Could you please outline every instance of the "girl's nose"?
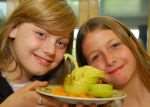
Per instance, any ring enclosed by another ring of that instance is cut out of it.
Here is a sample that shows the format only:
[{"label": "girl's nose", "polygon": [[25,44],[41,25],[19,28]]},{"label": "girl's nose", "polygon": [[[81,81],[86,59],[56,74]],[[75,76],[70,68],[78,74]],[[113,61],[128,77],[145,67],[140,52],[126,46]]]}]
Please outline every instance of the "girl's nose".
[{"label": "girl's nose", "polygon": [[54,55],[55,53],[56,48],[55,45],[55,40],[48,40],[44,42],[43,46],[43,50],[46,55]]},{"label": "girl's nose", "polygon": [[111,66],[112,66],[116,63],[116,59],[113,54],[109,52],[105,52],[105,59],[106,65]]}]

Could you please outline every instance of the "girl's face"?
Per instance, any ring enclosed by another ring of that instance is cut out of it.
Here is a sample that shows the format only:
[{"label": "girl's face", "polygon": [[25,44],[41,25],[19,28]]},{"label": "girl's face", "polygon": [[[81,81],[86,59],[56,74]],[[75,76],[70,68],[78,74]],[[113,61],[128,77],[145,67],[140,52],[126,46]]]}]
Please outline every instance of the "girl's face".
[{"label": "girl's face", "polygon": [[121,87],[125,85],[131,78],[132,75],[136,69],[136,61],[133,55],[130,50],[117,36],[113,31],[109,30],[94,30],[96,31],[89,32],[86,36],[82,45],[83,53],[84,54],[86,59],[87,59],[88,64],[93,66],[97,68],[105,71],[107,75],[106,77],[106,81],[111,83],[115,85],[117,87]]},{"label": "girl's face", "polygon": [[12,38],[13,40],[13,46],[15,54],[17,58],[20,62],[29,75],[43,75],[47,73],[48,71],[53,69],[62,61],[64,53],[66,50],[67,46],[69,42],[69,39],[64,37],[61,35],[53,35],[38,27],[33,24],[29,23],[24,23],[17,27],[10,33],[9,38]]}]

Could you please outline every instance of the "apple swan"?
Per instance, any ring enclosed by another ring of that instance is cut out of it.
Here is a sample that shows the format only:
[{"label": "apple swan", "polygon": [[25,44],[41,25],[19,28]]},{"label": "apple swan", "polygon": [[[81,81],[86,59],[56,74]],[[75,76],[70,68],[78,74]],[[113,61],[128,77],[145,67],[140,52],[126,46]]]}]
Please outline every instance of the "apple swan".
[{"label": "apple swan", "polygon": [[101,70],[99,70],[91,66],[86,65],[86,66],[79,67],[77,63],[77,62],[73,56],[69,54],[65,54],[64,57],[65,61],[68,57],[70,60],[75,66],[75,67],[72,72],[65,77],[64,85],[64,89],[66,93],[72,96],[76,96],[80,97],[85,96],[102,97],[111,97],[113,94],[113,86],[110,84],[98,83],[99,80],[105,78],[105,72]]}]

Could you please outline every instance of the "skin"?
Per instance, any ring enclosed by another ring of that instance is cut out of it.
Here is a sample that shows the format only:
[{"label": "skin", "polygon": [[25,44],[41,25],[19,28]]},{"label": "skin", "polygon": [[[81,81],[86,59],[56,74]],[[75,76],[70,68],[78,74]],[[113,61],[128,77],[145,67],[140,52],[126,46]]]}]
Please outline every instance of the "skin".
[{"label": "skin", "polygon": [[105,71],[107,75],[106,81],[111,83],[115,85],[115,86],[119,88],[126,85],[133,75],[136,70],[136,62],[134,57],[130,50],[117,36],[113,31],[109,30],[101,30],[97,29],[93,31],[88,33],[87,34],[84,40],[82,45],[83,51],[83,53],[88,62],[88,64],[93,66],[97,68]]},{"label": "skin", "polygon": [[[37,76],[43,75],[47,73],[51,70],[55,68],[62,60],[65,52],[67,48],[69,41],[68,35],[64,34],[63,36],[58,35],[54,35],[49,33],[43,29],[31,23],[22,23],[22,24],[18,26],[12,30],[9,36],[9,38],[11,38],[13,43],[14,55],[24,68],[23,70],[19,68],[16,69],[15,72],[9,73],[11,74],[7,76],[12,76],[15,74],[19,74],[20,72],[24,72],[23,73],[22,77],[16,80],[10,80],[8,81],[12,83],[16,83],[20,84],[30,82],[27,86],[21,88],[7,98],[0,106],[1,107],[12,107],[13,104],[14,106],[15,107],[39,107],[37,106],[56,107],[63,106],[63,103],[56,100],[50,97],[42,96],[39,94],[34,90],[38,88],[39,87],[46,86],[49,84],[46,82],[38,82],[40,81],[31,82],[30,79],[31,77],[36,75]],[[43,105],[38,105],[38,102],[40,98],[40,95],[42,98]],[[9,66],[9,69],[15,65],[14,62]],[[13,102],[16,98],[17,102]],[[64,104],[64,106],[69,106],[66,104]],[[25,100],[27,101],[25,103],[24,99]]]},{"label": "skin", "polygon": [[[14,107],[61,107],[69,107],[69,105],[58,101],[57,100],[50,97],[39,95],[35,90],[40,87],[46,86],[49,84],[46,82],[39,82],[41,81],[30,82],[30,78],[35,75],[38,76],[46,74],[48,72],[53,69],[62,61],[63,57],[68,45],[69,41],[68,35],[64,34],[63,36],[50,34],[50,33],[31,23],[23,23],[12,30],[9,36],[13,41],[14,54],[24,68],[23,70],[19,68],[17,68],[15,72],[10,75],[8,76],[12,76],[15,74],[19,74],[20,72],[24,72],[21,78],[10,82],[17,83],[22,83],[31,82],[26,86],[21,88],[7,98],[0,106],[1,107],[13,107],[12,105],[14,105]],[[39,100],[41,96],[43,105],[38,105]],[[14,66],[15,66],[14,62],[9,66],[10,70]],[[75,106],[77,107],[84,107],[84,105],[80,104]],[[92,104],[94,105],[90,105],[90,107],[96,107],[96,105]],[[17,102],[14,101],[16,98]]]},{"label": "skin", "polygon": [[[21,81],[29,81],[29,80],[33,75],[37,75],[37,76],[46,74],[49,71],[55,68],[62,60],[68,44],[69,43],[69,39],[66,37],[51,34],[46,31],[45,30],[38,27],[31,23],[24,23],[19,26],[18,26],[14,29],[12,31],[9,36],[9,38],[13,39],[13,46],[15,51],[14,53],[17,58],[20,62],[24,68],[24,74]],[[18,69],[15,73],[20,72],[20,69]]]},{"label": "skin", "polygon": [[106,79],[106,81],[111,83],[115,85],[116,87],[121,89],[127,94],[127,98],[125,99],[124,100],[122,107],[149,107],[149,101],[150,96],[149,92],[145,87],[141,81],[138,75],[138,70],[136,66],[136,62],[135,58],[130,50],[117,36],[113,31],[109,30],[103,30],[97,29],[95,30],[87,33],[84,40],[82,45],[83,53],[84,54],[86,59],[87,59],[88,64],[93,66],[99,69],[101,69],[105,71],[107,76]]},{"label": "skin", "polygon": [[[8,97],[6,101],[3,102],[0,106],[1,107],[45,107],[43,106],[50,107],[60,107],[61,104],[62,106],[63,107],[67,107],[67,104],[64,104],[59,102],[55,100],[50,98],[50,97],[43,96],[40,95],[38,94],[34,91],[36,88],[37,87],[42,87],[47,85],[47,82],[44,82],[36,81],[28,85],[23,88],[20,89],[16,92]],[[37,104],[39,100],[39,97],[41,96],[42,97],[42,99],[43,105],[39,105]],[[18,101],[15,101],[16,100]]]}]

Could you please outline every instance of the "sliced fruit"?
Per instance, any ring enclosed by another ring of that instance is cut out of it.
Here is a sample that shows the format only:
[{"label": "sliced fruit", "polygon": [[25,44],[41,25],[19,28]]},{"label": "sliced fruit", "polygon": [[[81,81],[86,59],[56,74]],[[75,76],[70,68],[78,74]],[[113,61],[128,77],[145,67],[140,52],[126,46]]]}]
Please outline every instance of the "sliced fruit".
[{"label": "sliced fruit", "polygon": [[73,56],[69,54],[65,54],[65,61],[66,59],[66,58],[70,58],[71,61],[75,64],[75,68],[71,73],[66,76],[64,83],[64,91],[68,94],[75,96],[87,95],[87,94],[91,96],[100,97],[108,97],[112,96],[113,92],[113,88],[112,85],[106,84],[97,84],[98,80],[104,78],[105,78],[105,72],[101,70],[99,70],[91,66],[85,66],[79,67],[77,63],[77,62]]},{"label": "sliced fruit", "polygon": [[111,97],[113,94],[113,86],[109,84],[92,84],[89,89],[89,92],[88,93],[93,96],[98,97],[103,97],[103,98],[107,97]]}]

